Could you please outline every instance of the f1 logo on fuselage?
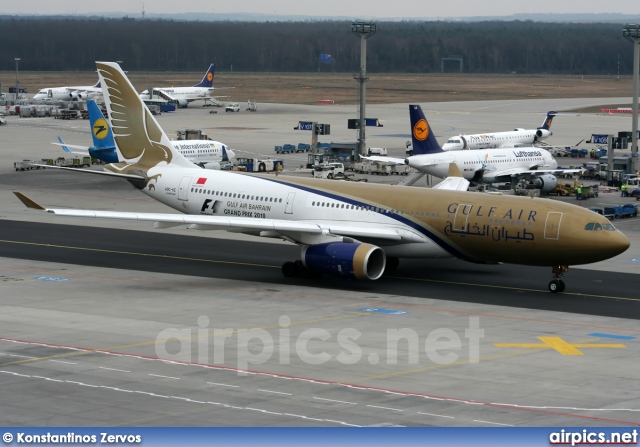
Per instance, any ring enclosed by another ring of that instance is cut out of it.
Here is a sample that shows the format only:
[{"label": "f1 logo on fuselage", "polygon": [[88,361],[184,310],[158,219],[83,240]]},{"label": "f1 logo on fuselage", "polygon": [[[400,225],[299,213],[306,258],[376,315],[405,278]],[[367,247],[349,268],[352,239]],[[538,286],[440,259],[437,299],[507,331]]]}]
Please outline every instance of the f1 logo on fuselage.
[{"label": "f1 logo on fuselage", "polygon": [[420,141],[424,141],[428,137],[429,131],[429,127],[427,122],[425,119],[421,119],[413,126],[413,135],[416,140]]},{"label": "f1 logo on fuselage", "polygon": [[98,118],[93,125],[92,131],[94,136],[98,139],[101,140],[105,138],[108,134],[108,125],[105,119],[103,118]]}]

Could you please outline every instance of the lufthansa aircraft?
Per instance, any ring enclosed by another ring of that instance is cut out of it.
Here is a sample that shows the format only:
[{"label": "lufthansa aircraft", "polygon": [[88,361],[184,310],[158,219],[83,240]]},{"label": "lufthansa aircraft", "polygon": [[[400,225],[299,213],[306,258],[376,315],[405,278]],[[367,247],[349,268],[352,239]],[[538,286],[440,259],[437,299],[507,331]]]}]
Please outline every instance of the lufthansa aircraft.
[{"label": "lufthansa aircraft", "polygon": [[[214,90],[213,83],[215,68],[215,64],[211,64],[204,76],[201,82],[191,87],[156,87],[151,89],[154,94],[169,100],[175,100],[179,107],[187,107],[189,103],[198,100],[204,100],[205,102],[212,99]],[[149,88],[140,93],[140,97],[144,100],[150,100]]]},{"label": "lufthansa aircraft", "polygon": [[376,156],[362,157],[370,160],[386,162],[404,163],[418,170],[440,178],[446,177],[448,172],[450,163],[455,163],[465,178],[475,185],[481,183],[516,183],[521,180],[525,180],[545,193],[551,192],[557,185],[557,175],[580,172],[580,169],[561,169],[557,168],[557,162],[547,150],[535,147],[520,148],[460,151],[444,151],[439,145],[419,105],[411,105],[410,114],[412,130],[413,155],[405,159]]},{"label": "lufthansa aircraft", "polygon": [[527,129],[517,128],[512,131],[469,135],[462,135],[451,137],[441,148],[446,151],[482,149],[516,147],[526,145],[532,145],[543,140],[552,135],[550,128],[553,119],[558,113],[554,111],[549,111],[542,125],[536,129]]},{"label": "lufthansa aircraft", "polygon": [[[156,222],[156,229],[184,225],[197,230],[225,230],[263,237],[283,239],[300,246],[300,260],[283,264],[284,276],[328,273],[352,279],[377,280],[388,269],[397,268],[398,258],[456,258],[476,263],[509,263],[552,267],[553,279],[549,284],[551,292],[561,292],[565,286],[561,278],[570,265],[592,263],[613,257],[625,251],[630,245],[626,237],[601,215],[575,205],[547,199],[512,196],[499,196],[459,191],[279,176],[280,177],[197,169],[173,148],[169,139],[137,94],[118,64],[110,62],[97,62],[103,90],[121,163],[106,165],[107,171],[83,171],[123,178],[147,195],[184,214],[127,212],[44,208],[20,193],[15,194],[29,207],[63,216]],[[429,129],[420,122],[413,132],[422,137],[430,134]]]},{"label": "lufthansa aircraft", "polygon": [[[111,127],[94,100],[87,100],[87,108],[94,145],[90,147],[65,144],[59,136],[59,143],[51,143],[61,146],[65,152],[83,155],[87,155],[108,163],[115,163],[119,162]],[[210,140],[187,140],[183,141],[171,141],[172,146],[191,162],[205,169],[221,169],[221,164],[232,162],[236,158],[234,152],[221,142]],[[70,148],[82,150],[83,152],[74,151]]]}]

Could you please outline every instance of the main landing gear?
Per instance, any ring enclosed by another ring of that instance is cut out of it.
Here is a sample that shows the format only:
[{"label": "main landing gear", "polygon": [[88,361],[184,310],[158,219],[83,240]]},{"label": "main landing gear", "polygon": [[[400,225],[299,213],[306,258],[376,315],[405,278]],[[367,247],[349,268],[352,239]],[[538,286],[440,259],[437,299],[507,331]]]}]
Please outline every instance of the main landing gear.
[{"label": "main landing gear", "polygon": [[283,276],[288,277],[316,278],[320,278],[324,275],[322,272],[311,270],[305,267],[300,260],[292,262],[285,262],[282,266],[282,272]]},{"label": "main landing gear", "polygon": [[559,293],[565,291],[565,282],[561,279],[563,275],[567,272],[569,267],[565,265],[559,265],[553,267],[552,272],[554,279],[548,284],[548,288],[550,292],[555,293]]}]

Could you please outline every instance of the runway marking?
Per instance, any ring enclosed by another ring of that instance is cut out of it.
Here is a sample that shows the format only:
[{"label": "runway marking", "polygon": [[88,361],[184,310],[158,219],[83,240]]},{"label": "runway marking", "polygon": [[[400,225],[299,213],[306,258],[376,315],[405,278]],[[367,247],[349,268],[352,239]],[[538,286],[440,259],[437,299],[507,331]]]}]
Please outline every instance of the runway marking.
[{"label": "runway marking", "polygon": [[40,247],[64,249],[83,251],[102,253],[108,253],[124,255],[130,255],[155,258],[192,261],[211,263],[234,265],[243,265],[256,267],[275,268],[280,269],[280,266],[267,265],[242,262],[224,261],[207,259],[176,256],[157,254],[112,250],[93,248],[70,246],[50,244],[3,240],[0,240],[0,243],[4,243],[22,245],[28,245]]},{"label": "runway marking", "polygon": [[[426,282],[458,285],[474,287],[482,287],[487,288],[520,291],[535,292],[548,294],[552,293],[547,290],[539,289],[533,289],[521,287],[501,286],[497,285],[474,283],[455,281],[450,281],[430,279],[409,277],[388,276],[388,278],[411,281]],[[562,292],[563,295],[570,295],[582,297],[589,297],[606,299],[610,299],[630,301],[640,302],[640,298],[630,298],[614,296],[600,295],[571,292]]]},{"label": "runway marking", "polygon": [[623,340],[630,341],[636,339],[636,337],[630,336],[624,336],[612,334],[598,333],[592,333],[587,335],[590,335],[588,336],[603,338],[609,338]]},{"label": "runway marking", "polygon": [[371,405],[365,405],[368,407],[381,409],[393,411],[403,412],[405,410],[381,406]]},{"label": "runway marking", "polygon": [[208,384],[216,385],[219,386],[228,387],[239,388],[239,386],[226,384],[210,382],[205,382]]},{"label": "runway marking", "polygon": [[[359,427],[359,426],[342,421],[326,419],[319,419],[297,414],[281,413],[249,407],[238,406],[216,402],[202,401],[192,399],[179,396],[167,395],[163,395],[150,392],[136,390],[132,390],[102,385],[96,385],[75,381],[64,381],[41,376],[20,374],[9,371],[0,370],[0,373],[8,374],[21,377],[42,379],[47,381],[62,382],[75,385],[86,386],[93,388],[101,388],[120,392],[141,394],[167,399],[177,400],[204,405],[214,405],[239,410],[246,410],[277,415],[282,415],[309,420],[330,422],[342,425]],[[167,417],[172,415],[164,415]]]},{"label": "runway marking", "polygon": [[[337,382],[268,372],[241,370],[234,368],[207,364],[173,361],[172,363],[205,368],[219,371],[238,372],[244,372],[257,375],[288,380],[293,380],[322,385],[328,385],[347,388],[360,391],[368,391],[408,397],[419,397],[431,400],[452,402],[456,403],[527,411],[540,414],[551,415],[608,422],[615,424],[620,424],[640,426],[637,421],[628,421],[556,411],[550,409],[530,407],[504,403],[496,403],[468,400],[457,398],[451,398],[414,392],[388,389],[363,385]],[[91,350],[84,348],[29,341],[0,338],[2,340],[20,344],[53,347],[64,349],[83,350],[93,353],[95,352],[105,354],[145,360],[166,362],[162,359],[136,354],[132,354],[121,352],[107,352]],[[0,373],[5,373],[27,377],[31,376],[0,370]],[[104,388],[113,388],[103,386],[89,385],[85,386]],[[135,391],[137,393],[156,395],[149,392]],[[226,406],[226,404],[207,402],[211,404]],[[314,397],[314,398],[328,400],[328,399]],[[46,378],[39,376],[34,377]]]},{"label": "runway marking", "polygon": [[177,380],[181,380],[179,379],[181,378],[175,377],[160,375],[150,373],[147,375],[162,378]]},{"label": "runway marking", "polygon": [[291,396],[293,394],[289,393],[276,391],[262,389],[258,389],[258,391],[260,391],[270,393],[285,395]]},{"label": "runway marking", "polygon": [[54,362],[68,364],[77,365],[77,363],[76,362],[72,362],[59,360],[50,359],[49,361]]},{"label": "runway marking", "polygon": [[353,402],[344,401],[331,399],[316,397],[314,395],[313,399],[314,399],[333,402],[338,403],[348,404],[353,405],[357,405],[357,403]]},{"label": "runway marking", "polygon": [[446,418],[456,418],[452,416],[451,416],[435,414],[421,412],[417,412],[417,414],[432,416]]},{"label": "runway marking", "polygon": [[479,420],[473,420],[473,422],[483,423],[497,425],[504,426],[508,426],[512,427],[515,425],[500,423],[487,421]]},{"label": "runway marking", "polygon": [[[103,367],[101,366],[98,368],[102,369],[121,372],[128,373],[132,372],[130,371],[119,369],[107,367]],[[55,360],[49,360],[52,361],[57,361]]]},{"label": "runway marking", "polygon": [[583,343],[568,343],[560,337],[554,336],[538,336],[537,338],[541,340],[542,344],[528,343],[493,343],[497,347],[535,348],[542,349],[550,348],[561,354],[570,356],[579,355],[584,355],[584,353],[577,348],[594,348],[617,349],[626,348],[626,345],[622,344],[605,344]]}]

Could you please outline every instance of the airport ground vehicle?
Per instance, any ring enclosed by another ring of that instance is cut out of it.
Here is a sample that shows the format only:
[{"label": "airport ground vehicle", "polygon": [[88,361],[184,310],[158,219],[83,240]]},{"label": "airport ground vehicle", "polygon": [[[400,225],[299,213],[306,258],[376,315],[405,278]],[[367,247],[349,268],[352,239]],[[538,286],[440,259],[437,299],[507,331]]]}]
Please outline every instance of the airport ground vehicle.
[{"label": "airport ground vehicle", "polygon": [[0,125],[2,125],[6,124],[6,120],[4,114],[0,113]]},{"label": "airport ground vehicle", "polygon": [[313,177],[316,178],[330,179],[339,178],[344,178],[345,174],[345,169],[343,164],[334,162],[335,163],[322,163],[314,166],[313,171]]},{"label": "airport ground vehicle", "polygon": [[248,100],[246,111],[256,112],[257,110],[257,105],[255,101],[256,100]]},{"label": "airport ground vehicle", "polygon": [[607,164],[602,164],[598,162],[587,162],[583,164],[583,170],[580,175],[580,179],[592,179],[599,180],[607,177],[606,176]]},{"label": "airport ground vehicle", "polygon": [[40,166],[33,166],[39,162],[32,160],[23,160],[19,162],[14,162],[14,167],[16,171],[23,171],[35,169],[40,169]]},{"label": "airport ground vehicle", "polygon": [[283,160],[275,159],[268,159],[246,158],[237,158],[237,166],[239,170],[250,172],[271,172],[277,170],[281,170],[284,166]]},{"label": "airport ground vehicle", "polygon": [[411,167],[407,165],[401,164],[395,164],[391,166],[391,174],[400,175],[408,175],[411,171]]},{"label": "airport ground vehicle", "polygon": [[240,108],[238,104],[236,103],[229,103],[225,108],[225,112],[239,112],[240,110]]}]

